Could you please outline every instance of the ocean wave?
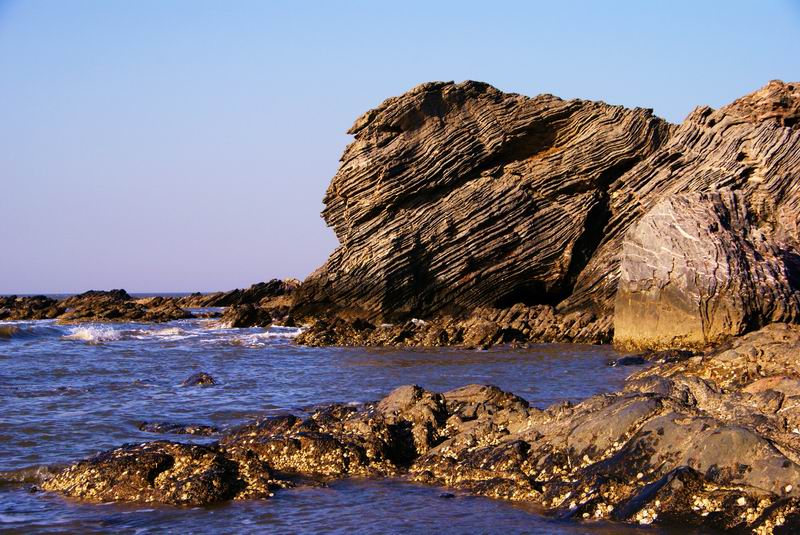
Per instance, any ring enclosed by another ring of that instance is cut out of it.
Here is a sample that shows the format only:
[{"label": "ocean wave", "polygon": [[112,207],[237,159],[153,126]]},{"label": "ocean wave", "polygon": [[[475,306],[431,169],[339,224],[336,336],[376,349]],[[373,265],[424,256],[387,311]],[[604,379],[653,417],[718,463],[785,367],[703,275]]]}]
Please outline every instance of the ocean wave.
[{"label": "ocean wave", "polygon": [[0,325],[0,339],[10,339],[14,337],[20,330],[19,326],[11,325]]},{"label": "ocean wave", "polygon": [[62,336],[62,340],[83,341],[91,344],[95,344],[104,342],[122,340],[122,332],[109,327],[97,326],[79,326],[71,329],[69,334]]},{"label": "ocean wave", "polygon": [[54,474],[58,472],[59,467],[55,467],[46,465],[36,465],[29,467],[7,471],[0,471],[0,484],[20,484],[31,483],[36,484],[51,478]]},{"label": "ocean wave", "polygon": [[9,323],[0,323],[0,340],[5,340],[25,338],[32,338],[48,336],[56,336],[62,333],[60,330],[52,325],[52,322],[47,322],[41,321],[33,322],[25,321],[27,322]]}]

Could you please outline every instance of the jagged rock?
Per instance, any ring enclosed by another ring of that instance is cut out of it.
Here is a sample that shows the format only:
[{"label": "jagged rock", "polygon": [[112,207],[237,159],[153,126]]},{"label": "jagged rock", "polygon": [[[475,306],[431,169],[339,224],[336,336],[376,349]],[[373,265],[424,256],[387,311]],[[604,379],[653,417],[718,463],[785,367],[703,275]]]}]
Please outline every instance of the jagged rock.
[{"label": "jagged rock", "polygon": [[54,299],[41,295],[37,296],[20,297],[14,296],[0,296],[0,320],[28,320],[51,319],[58,317],[65,311],[65,307],[60,303]]},{"label": "jagged rock", "polygon": [[[664,355],[664,362],[631,377],[620,392],[591,397],[578,404],[560,403],[543,410],[530,407],[526,401],[491,385],[470,385],[440,394],[412,385],[398,388],[381,401],[357,407],[336,404],[320,407],[305,419],[293,415],[273,416],[225,431],[219,444],[195,451],[186,446],[160,442],[118,449],[67,468],[44,488],[91,500],[150,500],[171,503],[204,503],[237,496],[255,480],[277,487],[286,473],[324,480],[348,476],[397,476],[487,496],[535,503],[561,518],[613,519],[645,524],[674,522],[711,529],[776,533],[800,526],[800,440],[796,404],[800,390],[800,365],[795,357],[800,349],[800,327],[775,324],[737,339],[712,352],[687,358]],[[188,498],[175,498],[190,474],[201,474]],[[174,475],[145,477],[171,467],[168,457],[176,458]]]},{"label": "jagged rock", "polygon": [[612,335],[612,320],[610,316],[597,317],[591,312],[560,315],[552,307],[545,305],[530,307],[518,304],[507,309],[479,308],[466,318],[461,320],[445,316],[426,321],[414,319],[400,324],[387,324],[375,325],[363,319],[348,320],[340,317],[317,319],[294,339],[297,344],[312,346],[331,346],[428,347],[456,346],[485,349],[497,344],[517,344],[550,342],[575,343],[609,343]]},{"label": "jagged rock", "polygon": [[[226,292],[217,292],[208,294],[194,293],[179,300],[179,304],[184,307],[198,308],[203,307],[224,307],[247,304],[258,304],[264,300],[269,301],[284,296],[289,296],[301,283],[295,279],[289,279],[283,280],[273,279],[268,282],[257,283],[246,289],[237,289]],[[282,304],[288,305],[288,302]]]},{"label": "jagged rock", "polygon": [[150,298],[138,302],[133,300],[125,290],[118,289],[109,291],[98,291],[94,290],[78,295],[67,298],[59,302],[59,306],[65,307],[66,311],[57,318],[60,323],[104,322],[163,322],[194,317],[191,313],[177,305],[174,299],[159,297]]},{"label": "jagged rock", "polygon": [[690,193],[671,196],[658,204],[630,229],[623,243],[620,279],[616,297],[614,324],[614,344],[627,349],[663,347],[704,347],[772,322],[794,322],[800,315],[800,294],[792,283],[800,273],[794,274],[785,259],[794,253],[768,240],[754,224],[743,193],[724,189],[713,193]]},{"label": "jagged rock", "polygon": [[214,446],[191,445],[160,441],[136,445],[130,445],[106,452],[67,468],[42,484],[45,490],[59,491],[68,496],[94,502],[119,501],[153,502],[177,505],[204,505],[231,499],[267,498],[274,484],[268,467],[252,455],[231,458]]},{"label": "jagged rock", "polygon": [[600,237],[607,212],[607,185],[653,152],[668,138],[670,126],[644,109],[631,110],[602,103],[577,100],[565,101],[547,94],[532,98],[501,92],[485,83],[426,83],[364,114],[349,131],[356,139],[345,151],[340,169],[328,188],[323,215],[341,243],[325,265],[304,281],[295,300],[298,315],[332,311],[386,322],[469,312],[477,306],[509,306],[519,301],[534,304],[555,303],[570,293],[571,286]]},{"label": "jagged rock", "polygon": [[[358,119],[350,132],[356,140],[347,148],[326,195],[323,215],[341,243],[323,266],[308,277],[295,294],[293,315],[300,318],[334,316],[401,323],[411,318],[431,320],[450,315],[460,321],[480,307],[505,309],[518,301],[528,306],[555,306],[558,315],[593,313],[598,319],[612,315],[618,285],[624,236],[660,203],[678,194],[732,189],[740,199],[751,231],[787,253],[784,263],[791,272],[800,268],[796,252],[800,231],[796,215],[800,209],[800,187],[793,179],[800,167],[800,127],[796,121],[800,102],[798,85],[777,81],[718,110],[700,106],[679,126],[668,125],[644,109],[631,110],[588,101],[566,101],[547,95],[531,98],[505,93],[477,82],[425,84],[386,102]],[[753,330],[769,321],[790,319],[791,313],[763,310],[765,303],[749,303],[754,321],[742,320],[744,330]],[[548,342],[561,336],[545,331],[539,336]],[[732,243],[725,251],[742,255]],[[655,339],[672,338],[668,331]],[[477,335],[476,345],[486,345]]]},{"label": "jagged rock", "polygon": [[270,310],[250,304],[244,304],[240,305],[235,305],[228,307],[222,315],[220,321],[222,324],[230,328],[259,327],[269,327],[273,320]]},{"label": "jagged rock", "polygon": [[[800,186],[792,178],[800,167],[800,129],[792,117],[800,102],[799,84],[772,81],[766,87],[717,110],[704,105],[695,109],[656,152],[609,185],[609,210],[611,214],[603,232],[603,238],[586,267],[577,278],[573,292],[558,308],[567,309],[598,307],[607,312],[612,309],[617,285],[623,240],[628,230],[656,205],[676,194],[692,192],[714,192],[727,187],[740,193],[748,207],[752,226],[759,229],[766,237],[796,251],[799,237],[796,214],[800,208]],[[771,109],[777,104],[788,121],[782,121],[778,115],[763,114],[766,109]]]}]

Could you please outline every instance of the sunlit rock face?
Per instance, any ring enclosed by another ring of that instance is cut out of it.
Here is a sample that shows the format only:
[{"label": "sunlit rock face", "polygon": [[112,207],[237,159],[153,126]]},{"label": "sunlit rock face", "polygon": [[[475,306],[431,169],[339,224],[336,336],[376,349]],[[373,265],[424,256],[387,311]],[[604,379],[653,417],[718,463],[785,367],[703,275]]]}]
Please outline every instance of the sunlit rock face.
[{"label": "sunlit rock face", "polygon": [[[591,311],[601,317],[614,312],[626,236],[656,206],[679,194],[713,192],[726,188],[736,193],[749,229],[782,251],[793,252],[798,240],[800,145],[798,85],[777,81],[716,111],[704,105],[694,110],[681,125],[671,125],[644,110],[542,95],[533,98],[505,93],[480,82],[423,84],[361,116],[349,132],[356,138],[342,156],[342,163],[327,192],[323,216],[341,242],[325,264],[304,282],[294,298],[297,315],[335,314],[388,322],[445,315],[465,316],[477,307],[506,308],[515,304],[555,306],[559,314]],[[791,298],[779,298],[786,311],[775,312],[763,303],[749,303],[746,318],[720,330],[736,334],[773,321],[793,320]],[[695,338],[697,326],[687,321],[688,331],[659,335],[654,338]],[[796,260],[788,253],[783,277],[793,284]]]}]

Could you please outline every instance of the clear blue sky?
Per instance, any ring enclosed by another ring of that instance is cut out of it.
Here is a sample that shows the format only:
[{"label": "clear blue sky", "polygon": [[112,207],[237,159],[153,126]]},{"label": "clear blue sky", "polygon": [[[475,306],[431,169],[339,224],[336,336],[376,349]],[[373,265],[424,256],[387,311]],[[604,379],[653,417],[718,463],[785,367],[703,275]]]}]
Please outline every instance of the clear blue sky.
[{"label": "clear blue sky", "polygon": [[372,2],[101,0],[0,1],[0,293],[66,292],[122,286],[130,291],[212,290],[239,287],[274,277],[303,277],[323,262],[337,241],[319,216],[322,196],[349,139],[345,132],[359,114],[388,98],[427,80],[483,80],[503,90],[533,95],[543,92],[653,108],[661,116],[678,123],[696,104],[719,106],[774,79],[800,80],[800,4],[791,1],[547,2],[428,1]]}]

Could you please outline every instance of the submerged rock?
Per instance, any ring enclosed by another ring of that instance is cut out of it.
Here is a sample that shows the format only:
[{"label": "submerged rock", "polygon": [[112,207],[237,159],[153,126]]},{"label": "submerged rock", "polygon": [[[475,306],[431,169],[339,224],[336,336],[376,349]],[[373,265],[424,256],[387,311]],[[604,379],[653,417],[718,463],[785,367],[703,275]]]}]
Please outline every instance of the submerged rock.
[{"label": "submerged rock", "polygon": [[211,375],[204,372],[198,372],[190,376],[181,383],[181,386],[210,386],[218,384],[216,381]]},{"label": "submerged rock", "polygon": [[171,422],[143,422],[138,425],[138,429],[145,432],[164,434],[186,434],[204,436],[210,436],[218,433],[219,429],[215,427],[201,424],[187,424]]},{"label": "submerged rock", "polygon": [[[226,430],[218,444],[201,449],[161,442],[115,450],[67,468],[44,487],[91,500],[148,500],[169,503],[204,503],[241,496],[250,488],[262,489],[288,485],[280,482],[299,475],[322,481],[345,476],[398,476],[485,496],[537,503],[561,518],[603,518],[639,523],[675,523],[713,529],[775,533],[800,529],[800,413],[793,408],[800,395],[800,368],[795,357],[800,348],[800,326],[771,325],[714,351],[696,356],[662,354],[662,363],[632,376],[620,392],[595,396],[575,405],[560,403],[543,410],[529,406],[525,400],[491,385],[471,385],[439,394],[413,385],[400,387],[379,402],[358,406],[331,405],[320,407],[305,419],[291,414],[267,418]],[[173,461],[175,474],[159,475]],[[189,481],[193,490],[181,499]]]}]

